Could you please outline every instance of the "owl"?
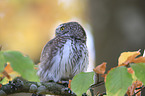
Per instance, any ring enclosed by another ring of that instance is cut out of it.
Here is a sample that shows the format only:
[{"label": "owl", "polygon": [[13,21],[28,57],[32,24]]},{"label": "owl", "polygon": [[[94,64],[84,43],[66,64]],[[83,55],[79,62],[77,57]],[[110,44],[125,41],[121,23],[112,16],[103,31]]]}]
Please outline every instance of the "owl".
[{"label": "owl", "polygon": [[89,64],[88,57],[88,50],[86,44],[86,39],[87,39],[85,31],[81,25],[79,23],[75,22],[69,22],[61,24],[56,28],[55,33],[55,37],[46,44],[43,49],[41,54],[39,67],[37,73],[40,78],[40,81],[42,81],[46,82],[51,80],[55,82],[62,81],[68,81],[68,80],[73,78],[76,74],[78,74],[87,70],[88,62]]}]

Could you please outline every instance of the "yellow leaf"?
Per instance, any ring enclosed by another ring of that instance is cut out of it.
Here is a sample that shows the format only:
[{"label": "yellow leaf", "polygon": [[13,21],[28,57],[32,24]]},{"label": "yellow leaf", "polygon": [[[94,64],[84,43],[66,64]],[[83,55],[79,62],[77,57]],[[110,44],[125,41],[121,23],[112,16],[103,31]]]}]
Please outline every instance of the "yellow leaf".
[{"label": "yellow leaf", "polygon": [[13,79],[17,77],[20,77],[21,76],[18,72],[14,71],[10,73],[9,74],[12,79]]},{"label": "yellow leaf", "polygon": [[139,51],[136,51],[132,52],[125,52],[121,53],[121,54],[118,60],[118,65],[124,64],[128,64],[128,63],[132,62],[133,58],[134,60],[136,56],[140,55],[140,52]]}]

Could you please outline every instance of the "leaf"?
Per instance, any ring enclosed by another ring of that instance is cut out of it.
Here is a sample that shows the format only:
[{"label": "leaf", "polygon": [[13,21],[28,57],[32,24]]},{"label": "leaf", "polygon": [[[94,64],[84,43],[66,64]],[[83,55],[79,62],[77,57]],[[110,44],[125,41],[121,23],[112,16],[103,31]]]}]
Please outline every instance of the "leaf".
[{"label": "leaf", "polygon": [[0,87],[1,89],[2,85],[0,82]]},{"label": "leaf", "polygon": [[27,56],[25,56],[21,53],[17,51],[1,51],[1,57],[4,57],[2,58],[1,59],[0,66],[1,64],[3,65],[8,62],[10,63],[12,68],[13,68],[13,70],[17,72],[25,79],[35,81],[39,81],[37,76],[36,75],[36,70],[34,68],[34,64],[32,60]]},{"label": "leaf", "polygon": [[134,93],[136,87],[134,83],[129,87],[128,88],[127,95],[130,96],[132,96]]},{"label": "leaf", "polygon": [[133,69],[129,67],[128,69],[127,67],[128,72],[132,74],[134,73]]},{"label": "leaf", "polygon": [[144,77],[145,71],[145,63],[135,63],[137,64],[132,64],[130,65],[134,71],[135,75],[136,76],[138,80],[142,81],[145,86],[145,75]]},{"label": "leaf", "polygon": [[106,79],[106,83],[105,84],[106,88],[107,96],[124,96],[124,95],[127,91],[128,87],[132,84],[132,79],[133,81],[131,74],[129,74],[126,67],[122,66],[115,68],[111,70],[110,71],[107,75]]},{"label": "leaf", "polygon": [[5,76],[3,77],[8,77],[6,78],[11,79],[10,75],[5,71],[4,71],[1,73]]},{"label": "leaf", "polygon": [[77,96],[82,96],[83,93],[87,92],[87,91],[90,86],[90,85],[94,83],[93,76],[94,78],[94,72],[82,72],[80,73],[75,76],[74,77],[71,83],[71,88],[73,92],[77,94]]},{"label": "leaf", "polygon": [[135,51],[133,52],[125,52],[121,53],[121,54],[118,60],[118,65],[131,63],[133,59],[135,59],[136,56],[140,55],[140,52],[139,51]]},{"label": "leaf", "polygon": [[133,82],[137,81],[137,77],[135,75],[134,70],[130,67],[126,69],[129,71],[127,72],[131,74],[133,81],[131,82]]},{"label": "leaf", "polygon": [[9,83],[10,80],[12,80],[12,77],[11,79],[5,78],[4,77],[2,81],[0,81],[0,83],[4,84],[2,85]]},{"label": "leaf", "polygon": [[69,80],[68,88],[71,89],[71,81],[73,80]]},{"label": "leaf", "polygon": [[108,63],[104,62],[103,63],[99,65],[95,68],[94,67],[93,71],[99,74],[104,74],[106,69],[106,64]]},{"label": "leaf", "polygon": [[[134,93],[135,93],[141,89],[136,90],[134,89],[141,87],[142,87],[142,82],[140,81],[134,81],[132,85],[129,87],[128,88],[127,95],[130,96],[134,95]],[[141,96],[141,92],[140,92],[136,94],[136,96]]]},{"label": "leaf", "polygon": [[3,69],[8,73],[14,72],[13,71],[13,70],[9,62],[7,62],[7,64],[5,68]]},{"label": "leaf", "polygon": [[145,57],[141,56],[132,60],[133,63],[145,63]]},{"label": "leaf", "polygon": [[5,62],[4,59],[3,53],[4,52],[0,51],[0,71],[1,73],[4,69]]},{"label": "leaf", "polygon": [[7,64],[3,72],[1,73],[3,74],[5,78],[7,77],[7,79],[4,79],[6,80],[2,83],[8,83],[6,82],[10,81],[19,76],[21,76],[19,73],[13,70],[9,62],[7,62]]}]

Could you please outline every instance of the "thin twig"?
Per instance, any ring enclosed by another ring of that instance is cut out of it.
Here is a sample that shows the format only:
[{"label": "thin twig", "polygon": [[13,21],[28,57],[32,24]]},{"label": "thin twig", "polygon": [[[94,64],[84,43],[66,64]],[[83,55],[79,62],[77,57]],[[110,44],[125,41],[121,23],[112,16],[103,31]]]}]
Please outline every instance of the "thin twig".
[{"label": "thin twig", "polygon": [[99,78],[100,80],[98,72],[97,75],[97,83],[99,83]]},{"label": "thin twig", "polygon": [[104,81],[101,81],[97,83],[90,86],[90,88],[92,88],[100,86],[104,84]]}]

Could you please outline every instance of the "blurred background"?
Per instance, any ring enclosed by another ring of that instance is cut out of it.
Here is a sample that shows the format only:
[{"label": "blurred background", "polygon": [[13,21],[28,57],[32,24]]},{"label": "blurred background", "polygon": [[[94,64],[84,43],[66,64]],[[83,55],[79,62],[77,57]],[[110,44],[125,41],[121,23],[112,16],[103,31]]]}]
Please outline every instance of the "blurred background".
[{"label": "blurred background", "polygon": [[90,61],[93,61],[95,55],[94,50],[94,46],[91,32],[91,28],[89,24],[85,18],[87,18],[86,10],[87,6],[87,0],[86,1],[80,0],[82,1],[74,0],[52,0],[54,1],[48,0],[0,0],[0,45],[2,45],[2,50],[16,50],[24,53],[25,54],[29,55],[31,59],[33,59],[35,63],[39,63],[39,61],[40,55],[44,45],[51,39],[55,36],[55,30],[58,25],[62,23],[71,21],[75,21],[79,22],[82,26],[84,26],[86,31],[89,38],[91,38],[87,41],[90,42],[88,46],[91,46],[88,48],[92,50],[90,53],[92,52],[92,57]]},{"label": "blurred background", "polygon": [[43,47],[48,41],[54,37],[55,30],[58,25],[65,22],[72,21],[76,21],[80,23],[84,27],[87,32],[88,40],[87,42],[89,50],[90,62],[89,71],[91,71],[93,67],[103,62],[107,62],[107,70],[113,67],[113,66],[117,66],[117,61],[119,56],[121,52],[126,51],[136,51],[140,49],[142,53],[145,48],[145,0],[0,0],[0,45],[2,45],[2,50],[16,50],[21,52],[30,56],[30,57],[35,63],[39,63],[40,55]]}]

